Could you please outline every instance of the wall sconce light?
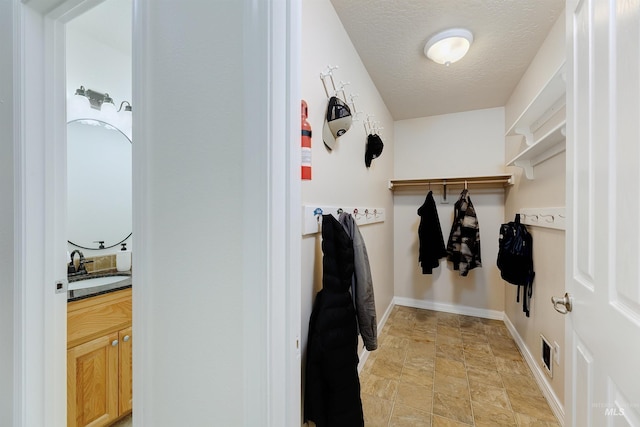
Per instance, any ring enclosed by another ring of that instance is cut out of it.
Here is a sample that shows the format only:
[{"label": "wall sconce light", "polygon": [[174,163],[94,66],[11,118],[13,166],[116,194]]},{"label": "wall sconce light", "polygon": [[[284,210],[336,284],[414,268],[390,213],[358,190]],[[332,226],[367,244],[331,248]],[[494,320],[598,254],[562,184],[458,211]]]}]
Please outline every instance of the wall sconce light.
[{"label": "wall sconce light", "polygon": [[[127,101],[122,101],[118,110],[119,115],[122,129],[125,129],[125,133],[127,132],[126,129],[131,129],[132,125],[132,108],[131,104]],[[128,135],[131,140],[131,136],[129,133]]]},{"label": "wall sconce light", "polygon": [[[122,101],[118,110],[119,113],[123,108],[124,105],[125,111],[126,112],[132,112],[132,108],[131,104],[127,101]],[[123,104],[128,104],[126,105]]]},{"label": "wall sconce light", "polygon": [[80,86],[68,100],[67,105],[67,121],[82,119],[92,119],[101,121],[109,124],[119,129],[131,140],[132,106],[128,101],[122,101],[119,108],[117,110],[113,100],[108,93],[103,93]]},{"label": "wall sconce light", "polygon": [[448,66],[453,63],[458,61],[464,57],[468,51],[470,46],[473,41],[473,35],[469,30],[458,28],[443,31],[431,37],[426,44],[424,50],[425,55],[434,62]]},{"label": "wall sconce light", "polygon": [[[103,93],[90,89],[86,89],[83,85],[75,91],[75,96],[85,97],[89,101],[90,107],[97,110],[102,110],[105,106],[108,110],[112,105],[115,112],[115,105],[113,100],[108,93]],[[131,111],[131,106],[128,101],[122,101],[127,103],[129,107],[129,111]],[[77,100],[74,95],[73,100]],[[83,103],[85,101],[80,101]],[[121,106],[122,109],[122,103]]]}]

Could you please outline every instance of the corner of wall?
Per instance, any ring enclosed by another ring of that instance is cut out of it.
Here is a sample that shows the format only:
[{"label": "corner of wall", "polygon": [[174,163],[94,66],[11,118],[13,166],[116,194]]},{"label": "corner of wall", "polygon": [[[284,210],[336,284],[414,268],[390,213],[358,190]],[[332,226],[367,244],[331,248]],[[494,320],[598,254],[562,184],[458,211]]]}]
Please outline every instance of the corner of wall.
[{"label": "corner of wall", "polygon": [[535,380],[541,390],[551,409],[561,425],[564,426],[564,417],[565,413],[563,404],[549,382],[546,375],[542,370],[538,364],[530,349],[518,332],[506,313],[504,314],[504,322],[512,336],[524,358],[532,372]]},{"label": "corner of wall", "polygon": [[505,130],[509,130],[537,93],[556,71],[565,61],[566,56],[565,47],[566,40],[565,35],[565,14],[564,10],[557,19],[531,63],[505,105]]},{"label": "corner of wall", "polygon": [[[530,317],[525,317],[516,299],[516,287],[506,284],[505,289],[505,321],[532,368],[542,372],[531,355],[539,353],[541,334],[564,349],[565,319],[556,313],[549,301],[552,295],[562,295],[564,291],[564,264],[559,264],[557,260],[565,258],[565,231],[532,226],[528,226],[533,238],[534,264],[536,275],[533,285]],[[514,184],[505,191],[505,220],[509,221],[523,208],[563,207],[566,203],[565,190],[565,154],[561,152],[536,166],[535,179],[527,179],[521,168],[508,167],[514,174]],[[509,99],[505,108],[505,129],[509,130],[518,118],[565,61],[565,16],[563,11],[555,23],[537,54]],[[540,384],[557,416],[562,421],[563,417],[564,385],[564,354],[561,350],[560,364],[554,365],[554,378],[541,377],[544,381]],[[523,149],[522,136],[507,136],[505,140],[505,157],[510,160]],[[550,116],[553,120],[557,122],[558,117]]]}]

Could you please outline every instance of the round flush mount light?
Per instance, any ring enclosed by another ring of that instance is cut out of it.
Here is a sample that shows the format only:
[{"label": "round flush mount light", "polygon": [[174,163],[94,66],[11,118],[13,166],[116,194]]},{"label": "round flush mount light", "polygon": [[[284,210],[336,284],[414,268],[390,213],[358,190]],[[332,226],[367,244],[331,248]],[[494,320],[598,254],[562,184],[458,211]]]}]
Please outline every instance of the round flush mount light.
[{"label": "round flush mount light", "polygon": [[447,66],[462,59],[466,54],[473,40],[473,35],[469,30],[458,28],[443,31],[431,37],[425,45],[424,52],[427,57],[437,63],[442,64]]}]

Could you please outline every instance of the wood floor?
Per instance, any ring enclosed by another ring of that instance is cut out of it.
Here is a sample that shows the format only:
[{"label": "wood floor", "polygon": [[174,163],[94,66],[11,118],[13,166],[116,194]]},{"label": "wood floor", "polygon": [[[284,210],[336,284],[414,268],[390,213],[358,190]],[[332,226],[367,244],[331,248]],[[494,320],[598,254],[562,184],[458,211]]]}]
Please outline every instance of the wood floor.
[{"label": "wood floor", "polygon": [[538,387],[529,368],[503,322],[499,321],[405,307],[396,305],[379,336],[379,349],[370,353],[360,375],[361,391],[366,427],[475,426],[479,427],[518,426],[559,426],[556,419]]}]

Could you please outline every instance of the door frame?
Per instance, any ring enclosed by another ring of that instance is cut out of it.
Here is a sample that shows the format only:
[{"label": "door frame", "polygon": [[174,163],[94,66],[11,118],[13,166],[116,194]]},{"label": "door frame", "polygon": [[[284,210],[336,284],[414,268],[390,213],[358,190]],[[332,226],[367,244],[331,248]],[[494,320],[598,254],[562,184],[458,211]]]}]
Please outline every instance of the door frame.
[{"label": "door frame", "polygon": [[[14,101],[14,167],[15,189],[14,216],[15,220],[14,241],[15,250],[14,337],[14,426],[58,426],[66,424],[66,241],[66,202],[66,178],[62,172],[66,166],[64,63],[53,53],[64,47],[64,26],[61,20],[64,10],[59,8],[60,2],[46,1],[31,5],[15,0],[14,4],[16,31],[14,35],[14,87],[16,95]],[[56,292],[57,283],[62,283],[62,292]]]},{"label": "door frame", "polygon": [[[14,166],[15,190],[14,213],[15,222],[14,303],[14,396],[13,425],[23,427],[54,427],[66,425],[66,292],[55,293],[56,281],[66,283],[66,173],[64,23],[104,0],[44,0],[28,2],[14,0],[16,30],[14,36]],[[258,378],[248,374],[253,370],[246,364],[257,355],[245,350],[245,404],[258,409],[244,419],[267,419],[270,426],[300,425],[300,351],[298,347],[300,326],[300,219],[299,144],[292,143],[300,137],[297,122],[300,94],[300,21],[301,0],[258,2],[246,0],[247,18],[258,19],[263,25],[256,28],[246,24],[249,39],[255,41],[267,34],[268,54],[258,56],[260,68],[245,67],[245,79],[254,82],[265,78],[263,74],[266,69],[269,75],[266,105],[286,114],[269,114],[265,124],[268,137],[246,142],[268,147],[267,169],[275,172],[266,198],[269,206],[269,251],[267,258],[270,274],[264,300],[253,298],[245,299],[245,321],[247,325],[260,325],[268,334]],[[145,378],[134,372],[136,411],[136,422],[143,426]],[[139,322],[144,319],[144,285],[138,288],[133,302],[134,330],[143,327]],[[147,21],[139,12],[138,0],[134,0],[134,45],[140,46]],[[145,63],[134,58],[134,103],[144,99],[140,84],[143,80]],[[144,211],[134,212],[134,230],[144,239]],[[140,167],[133,192],[145,189],[144,170]],[[144,130],[145,117],[138,113],[134,119],[138,129]],[[140,253],[135,266],[144,274],[145,256]],[[251,164],[253,152],[248,146],[244,160]],[[247,122],[245,133],[250,136],[255,123]],[[245,332],[245,343],[250,341],[255,331]]]}]

